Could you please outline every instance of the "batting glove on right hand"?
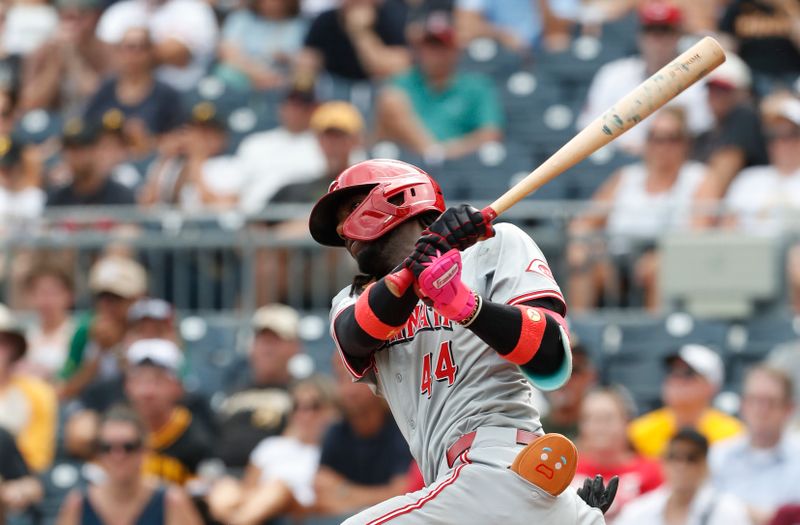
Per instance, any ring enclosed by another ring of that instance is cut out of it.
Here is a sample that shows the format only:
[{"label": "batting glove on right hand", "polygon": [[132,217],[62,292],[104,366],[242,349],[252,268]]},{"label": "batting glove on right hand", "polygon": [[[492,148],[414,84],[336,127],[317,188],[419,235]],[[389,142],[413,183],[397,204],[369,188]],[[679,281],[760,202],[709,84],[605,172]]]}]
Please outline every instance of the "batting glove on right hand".
[{"label": "batting glove on right hand", "polygon": [[585,479],[583,486],[577,490],[577,494],[589,505],[597,508],[601,510],[604,515],[607,512],[614,500],[617,491],[619,480],[618,476],[613,476],[605,487],[602,476],[597,475],[593,480],[589,478]]}]

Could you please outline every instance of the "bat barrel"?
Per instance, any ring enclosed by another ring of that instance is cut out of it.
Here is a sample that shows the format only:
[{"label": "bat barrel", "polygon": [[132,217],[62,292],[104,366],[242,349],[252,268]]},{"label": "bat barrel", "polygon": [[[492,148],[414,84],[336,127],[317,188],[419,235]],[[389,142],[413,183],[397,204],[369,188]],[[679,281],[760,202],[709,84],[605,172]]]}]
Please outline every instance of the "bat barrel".
[{"label": "bat barrel", "polygon": [[536,169],[492,203],[488,208],[496,217],[540,187],[584,159],[646,118],[725,61],[725,53],[719,43],[711,37],[705,37],[676,58],[615,103]]}]

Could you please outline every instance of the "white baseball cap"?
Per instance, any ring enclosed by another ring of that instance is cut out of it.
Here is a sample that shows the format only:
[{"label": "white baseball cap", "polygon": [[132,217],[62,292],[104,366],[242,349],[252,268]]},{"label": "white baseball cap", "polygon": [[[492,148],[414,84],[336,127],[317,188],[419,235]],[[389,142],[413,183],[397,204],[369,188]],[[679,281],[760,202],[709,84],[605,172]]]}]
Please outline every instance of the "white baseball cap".
[{"label": "white baseball cap", "polygon": [[104,257],[95,263],[89,274],[89,289],[96,294],[108,292],[127,299],[132,299],[144,295],[147,289],[147,272],[138,262],[125,257],[113,255]]},{"label": "white baseball cap", "polygon": [[298,336],[299,316],[296,310],[289,306],[275,303],[260,307],[255,313],[252,320],[252,327],[257,332],[268,330],[272,331],[282,339],[289,341],[296,340]]},{"label": "white baseball cap", "polygon": [[732,89],[749,89],[752,81],[750,70],[744,61],[736,55],[732,53],[726,53],[726,61],[724,62],[710,73],[707,79],[707,83],[711,85],[716,85],[723,88]]},{"label": "white baseball cap", "polygon": [[765,103],[763,110],[764,117],[779,117],[788,120],[797,126],[800,126],[800,101],[792,96],[787,96],[768,104]]},{"label": "white baseball cap", "polygon": [[184,361],[183,354],[176,344],[169,340],[163,339],[142,339],[131,344],[127,351],[127,358],[128,362],[131,366],[150,365],[161,367],[175,374],[176,376],[180,374]]},{"label": "white baseball cap", "polygon": [[721,387],[724,381],[724,365],[720,356],[711,349],[705,346],[697,344],[688,344],[683,346],[675,353],[666,358],[665,361],[668,365],[678,358],[684,362],[696,373],[703,377],[717,389]]}]

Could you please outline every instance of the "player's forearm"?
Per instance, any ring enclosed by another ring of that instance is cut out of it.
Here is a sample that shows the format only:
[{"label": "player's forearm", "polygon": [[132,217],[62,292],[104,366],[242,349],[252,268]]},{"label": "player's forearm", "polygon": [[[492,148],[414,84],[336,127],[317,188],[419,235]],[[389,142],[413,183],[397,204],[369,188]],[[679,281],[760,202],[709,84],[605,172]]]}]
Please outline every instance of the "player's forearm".
[{"label": "player's forearm", "polygon": [[348,307],[334,320],[334,330],[344,352],[353,357],[362,358],[367,357],[381,346],[398,330],[404,326],[419,300],[411,286],[401,297],[394,296],[387,287],[385,282],[382,278],[362,293],[355,305]]},{"label": "player's forearm", "polygon": [[520,307],[494,303],[484,300],[479,314],[468,328],[502,356],[516,360],[516,356],[531,356],[526,361],[517,364],[538,375],[548,375],[556,373],[564,362],[564,347],[556,316],[561,315],[554,311],[562,309],[555,302],[544,299],[530,302],[523,307],[533,308],[535,312],[530,316],[543,315],[542,319],[535,321],[530,318],[523,318],[523,311]]}]

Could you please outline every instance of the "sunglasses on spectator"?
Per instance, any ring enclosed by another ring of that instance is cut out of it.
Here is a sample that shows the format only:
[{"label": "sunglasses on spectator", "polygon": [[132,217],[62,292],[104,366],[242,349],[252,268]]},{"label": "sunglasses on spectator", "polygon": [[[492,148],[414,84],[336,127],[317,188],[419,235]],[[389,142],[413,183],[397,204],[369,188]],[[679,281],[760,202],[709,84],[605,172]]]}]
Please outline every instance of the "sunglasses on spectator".
[{"label": "sunglasses on spectator", "polygon": [[666,461],[677,463],[682,463],[697,464],[703,461],[703,455],[699,452],[684,454],[677,453],[673,451],[668,453],[665,457]]},{"label": "sunglasses on spectator", "polygon": [[698,377],[698,373],[691,369],[686,367],[677,367],[669,370],[668,373],[669,376],[681,378],[686,379],[690,379]]},{"label": "sunglasses on spectator", "polygon": [[108,454],[114,451],[123,452],[126,454],[131,454],[142,449],[142,442],[138,440],[134,441],[116,442],[116,443],[101,441],[98,444],[97,449],[100,454]]},{"label": "sunglasses on spectator", "polygon": [[685,141],[686,137],[685,135],[680,133],[668,134],[656,134],[652,133],[648,135],[647,140],[652,143],[657,144],[675,144],[680,143]]},{"label": "sunglasses on spectator", "polygon": [[800,130],[795,130],[793,131],[787,131],[781,132],[767,131],[764,135],[767,141],[792,140],[800,138]]}]

